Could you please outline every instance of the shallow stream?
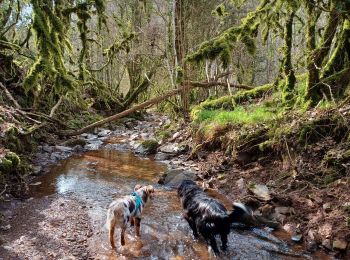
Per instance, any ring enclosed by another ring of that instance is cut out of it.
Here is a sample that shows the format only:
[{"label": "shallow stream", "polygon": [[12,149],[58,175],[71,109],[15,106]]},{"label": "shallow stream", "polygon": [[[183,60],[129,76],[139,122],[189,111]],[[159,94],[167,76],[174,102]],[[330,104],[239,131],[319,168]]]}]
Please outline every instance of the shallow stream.
[{"label": "shallow stream", "polygon": [[[155,161],[151,158],[140,158],[131,153],[120,152],[112,150],[101,149],[97,151],[90,151],[83,154],[70,157],[51,169],[49,173],[37,179],[42,184],[32,187],[31,196],[39,200],[48,196],[68,197],[84,204],[88,213],[90,223],[93,228],[93,235],[88,239],[90,254],[96,259],[212,259],[204,242],[195,240],[187,224],[181,217],[181,210],[179,201],[174,190],[159,185],[155,185],[156,191],[154,198],[144,211],[141,226],[141,239],[135,238],[133,228],[127,229],[126,245],[121,247],[117,238],[117,251],[110,250],[107,237],[107,231],[104,227],[106,209],[110,202],[116,197],[131,193],[133,188],[137,184],[155,184],[160,176],[167,168],[164,164]],[[221,255],[219,259],[302,259],[306,256],[298,256],[288,247],[286,243],[264,230],[253,229],[251,230],[233,230],[229,237],[229,250]],[[229,202],[220,194],[211,193],[220,199],[228,206]]]}]

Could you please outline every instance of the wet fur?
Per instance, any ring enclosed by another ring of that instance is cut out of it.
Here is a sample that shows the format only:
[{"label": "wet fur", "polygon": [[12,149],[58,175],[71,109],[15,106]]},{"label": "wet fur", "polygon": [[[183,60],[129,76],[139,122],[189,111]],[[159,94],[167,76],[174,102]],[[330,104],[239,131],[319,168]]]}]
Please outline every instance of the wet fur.
[{"label": "wet fur", "polygon": [[238,222],[244,217],[251,214],[251,211],[247,207],[240,203],[233,203],[233,212],[228,212],[224,205],[209,196],[194,182],[190,180],[184,180],[178,188],[178,196],[180,197],[182,206],[185,212],[184,212],[183,216],[189,224],[196,238],[201,234],[211,247],[216,255],[220,254],[216,241],[215,236],[220,235],[222,243],[222,250],[227,250],[227,245],[228,235],[230,232],[231,223]]},{"label": "wet fur", "polygon": [[140,231],[141,215],[144,207],[151,197],[154,192],[153,186],[149,185],[148,186],[136,185],[134,191],[142,198],[142,203],[139,210],[135,210],[136,206],[136,197],[131,195],[125,196],[121,198],[116,199],[109,205],[107,213],[107,220],[106,222],[108,230],[109,235],[109,239],[112,249],[116,248],[114,238],[114,233],[117,226],[121,228],[121,233],[120,240],[123,247],[125,244],[125,232],[129,222],[136,227],[135,228],[136,236],[140,236]]}]

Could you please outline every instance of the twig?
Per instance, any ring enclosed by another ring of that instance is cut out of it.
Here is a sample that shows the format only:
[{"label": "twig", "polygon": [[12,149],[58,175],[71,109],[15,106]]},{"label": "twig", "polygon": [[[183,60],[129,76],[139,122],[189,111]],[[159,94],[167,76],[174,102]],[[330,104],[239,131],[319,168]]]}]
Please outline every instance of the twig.
[{"label": "twig", "polygon": [[31,121],[37,124],[41,124],[43,122],[34,119],[28,116],[27,113],[19,109],[14,110],[17,112],[30,121]]},{"label": "twig", "polygon": [[1,191],[0,196],[2,196],[6,191],[8,185],[6,183],[3,191]]},{"label": "twig", "polygon": [[3,90],[5,93],[5,94],[10,101],[13,102],[13,103],[17,109],[21,109],[21,107],[18,103],[13,97],[11,94],[4,85],[0,82],[0,86]]},{"label": "twig", "polygon": [[52,118],[58,108],[62,102],[64,97],[66,96],[61,96],[57,103],[53,106],[50,112],[49,117]]},{"label": "twig", "polygon": [[295,170],[295,175],[293,172],[292,176],[294,180],[298,174],[296,165],[295,165],[293,160],[292,159],[289,148],[287,141],[285,136],[283,136],[283,138],[285,142],[286,147],[288,156],[290,161],[291,166],[292,164],[293,170],[294,172]]}]

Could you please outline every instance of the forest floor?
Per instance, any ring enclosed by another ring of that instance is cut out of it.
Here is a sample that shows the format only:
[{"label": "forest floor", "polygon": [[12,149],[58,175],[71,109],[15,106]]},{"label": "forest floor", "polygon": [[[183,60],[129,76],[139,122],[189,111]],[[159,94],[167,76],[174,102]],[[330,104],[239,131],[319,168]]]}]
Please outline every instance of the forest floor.
[{"label": "forest floor", "polygon": [[[341,209],[345,203],[350,201],[348,194],[349,181],[345,178],[326,189],[315,189],[304,182],[289,188],[274,183],[285,165],[282,161],[276,158],[264,158],[243,166],[235,162],[221,151],[203,151],[194,159],[189,159],[189,149],[193,141],[190,131],[183,125],[170,127],[170,120],[160,115],[152,115],[146,123],[140,123],[133,119],[126,119],[114,129],[100,129],[91,134],[84,134],[75,139],[42,144],[33,162],[37,177],[32,181],[31,189],[38,191],[33,196],[21,201],[8,198],[8,202],[1,205],[1,211],[4,217],[1,227],[0,255],[5,259],[14,259],[14,251],[18,259],[40,259],[44,257],[51,259],[96,259],[96,252],[90,248],[95,247],[96,239],[89,239],[100,232],[100,223],[91,223],[91,214],[95,214],[92,209],[93,201],[89,199],[81,201],[71,196],[69,192],[63,196],[49,195],[55,187],[51,186],[45,187],[46,192],[40,191],[41,179],[50,168],[64,159],[75,154],[80,154],[88,150],[97,150],[103,145],[108,148],[124,152],[130,150],[142,155],[147,147],[141,146],[142,140],[155,139],[167,132],[154,158],[172,168],[194,172],[198,181],[206,188],[216,189],[223,193],[233,201],[243,201],[255,209],[255,214],[280,223],[281,228],[289,232],[290,236],[283,235],[289,244],[304,249],[303,242],[291,242],[292,238],[307,242],[307,249],[313,252],[320,246],[334,256],[347,259],[349,253],[346,249],[349,238],[349,228],[338,223],[344,222],[344,213]],[[318,158],[311,155],[319,149],[316,145],[313,151],[309,150],[310,158]],[[252,183],[261,185],[261,190],[257,192]],[[311,167],[319,164],[315,161],[309,161]],[[103,144],[108,139],[108,145]],[[339,250],[333,251],[337,246]],[[39,193],[40,199],[36,197]]]}]

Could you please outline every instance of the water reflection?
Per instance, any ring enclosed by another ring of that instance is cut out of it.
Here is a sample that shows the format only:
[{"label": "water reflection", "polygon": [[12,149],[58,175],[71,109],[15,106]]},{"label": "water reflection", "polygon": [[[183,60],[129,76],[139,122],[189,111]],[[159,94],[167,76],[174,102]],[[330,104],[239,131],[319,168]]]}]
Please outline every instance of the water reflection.
[{"label": "water reflection", "polygon": [[[182,212],[175,191],[166,190],[163,186],[156,186],[156,195],[151,204],[146,207],[143,215],[141,227],[141,239],[136,238],[131,228],[127,229],[126,243],[124,247],[118,246],[116,252],[112,251],[107,241],[107,231],[103,228],[105,220],[105,214],[108,204],[116,197],[129,194],[137,183],[145,184],[154,183],[167,167],[148,158],[139,158],[130,153],[124,153],[108,150],[101,150],[88,152],[82,155],[71,157],[52,169],[50,173],[43,176],[38,180],[43,183],[38,186],[34,186],[31,191],[32,196],[38,198],[55,193],[59,196],[69,196],[81,201],[90,206],[87,208],[90,220],[94,228],[93,236],[89,240],[89,249],[96,259],[211,259],[206,244],[193,238],[187,224],[181,217]],[[277,241],[268,233],[260,230],[265,236],[260,236],[256,232],[248,231],[233,231],[229,237],[229,250],[221,255],[220,259],[283,259],[296,258],[286,255],[289,251],[288,246],[282,241]],[[232,203],[223,196],[214,191],[209,191],[211,195],[221,200],[229,207]]]}]

